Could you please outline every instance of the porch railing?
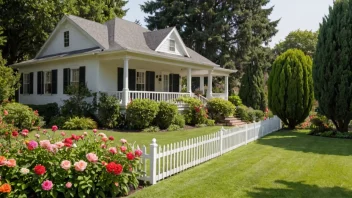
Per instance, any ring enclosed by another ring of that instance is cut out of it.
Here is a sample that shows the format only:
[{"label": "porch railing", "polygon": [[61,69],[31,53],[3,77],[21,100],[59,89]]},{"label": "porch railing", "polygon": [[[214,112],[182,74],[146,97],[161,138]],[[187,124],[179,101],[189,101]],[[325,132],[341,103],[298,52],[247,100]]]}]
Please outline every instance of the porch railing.
[{"label": "porch railing", "polygon": [[130,97],[130,99],[134,100],[135,99],[149,99],[157,101],[177,101],[175,100],[181,97],[189,97],[190,95],[189,93],[185,93],[167,92],[158,92],[140,91],[129,91]]},{"label": "porch railing", "polygon": [[212,93],[212,98],[219,98],[226,99],[226,94],[224,93]]}]

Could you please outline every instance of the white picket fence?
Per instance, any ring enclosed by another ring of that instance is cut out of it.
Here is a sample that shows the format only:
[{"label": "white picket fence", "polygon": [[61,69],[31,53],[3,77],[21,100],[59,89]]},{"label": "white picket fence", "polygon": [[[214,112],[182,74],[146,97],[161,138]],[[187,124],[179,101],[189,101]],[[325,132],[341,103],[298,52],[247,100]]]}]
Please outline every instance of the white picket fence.
[{"label": "white picket fence", "polygon": [[262,137],[278,130],[281,129],[281,121],[277,116],[264,121],[248,124],[241,127],[236,127],[228,129],[223,128],[219,131],[215,133],[175,143],[162,146],[158,146],[155,138],[150,145],[150,152],[148,155],[146,146],[142,147],[143,154],[142,157],[142,169],[145,173],[140,179],[148,182],[151,184],[156,184],[156,182],[192,167],[212,159]]}]

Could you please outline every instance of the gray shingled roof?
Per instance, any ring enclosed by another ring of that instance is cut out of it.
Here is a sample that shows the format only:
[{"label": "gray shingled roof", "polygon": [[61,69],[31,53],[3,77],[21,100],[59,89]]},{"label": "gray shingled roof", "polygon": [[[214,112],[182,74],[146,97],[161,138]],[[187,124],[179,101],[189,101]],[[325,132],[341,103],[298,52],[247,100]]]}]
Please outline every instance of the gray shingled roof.
[{"label": "gray shingled roof", "polygon": [[[155,31],[151,31],[133,22],[132,22],[118,18],[113,19],[109,21],[104,24],[102,24],[71,15],[66,16],[79,26],[102,46],[104,50],[114,51],[127,50],[143,53],[145,54],[156,55],[167,58],[179,59],[180,60],[209,65],[217,67],[217,65],[211,61],[194,51],[189,48],[186,48],[188,53],[191,57],[187,57],[165,53],[157,52],[155,50],[170,32],[173,28],[172,27],[160,30]],[[45,57],[40,57],[41,61]]]}]

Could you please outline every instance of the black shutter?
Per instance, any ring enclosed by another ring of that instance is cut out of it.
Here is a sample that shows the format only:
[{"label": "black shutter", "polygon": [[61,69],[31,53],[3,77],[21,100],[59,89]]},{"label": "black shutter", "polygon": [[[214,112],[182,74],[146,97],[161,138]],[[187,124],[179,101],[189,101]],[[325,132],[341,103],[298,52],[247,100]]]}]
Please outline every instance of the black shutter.
[{"label": "black shutter", "polygon": [[208,84],[208,77],[204,77],[204,86],[207,86]]},{"label": "black shutter", "polygon": [[151,71],[147,71],[146,74],[146,91],[155,91],[155,72]]},{"label": "black shutter", "polygon": [[64,71],[63,80],[63,93],[66,94],[67,94],[67,88],[70,84],[70,69],[68,68],[66,68],[62,71]]},{"label": "black shutter", "polygon": [[173,74],[169,74],[169,92],[173,92]]},{"label": "black shutter", "polygon": [[37,94],[42,94],[44,93],[43,88],[44,87],[43,84],[44,83],[43,80],[44,76],[42,71],[38,72],[37,73]]},{"label": "black shutter", "polygon": [[57,94],[58,85],[57,80],[58,71],[56,70],[52,70],[52,94]]},{"label": "black shutter", "polygon": [[21,73],[20,81],[21,85],[20,90],[20,94],[23,94],[23,73]]},{"label": "black shutter", "polygon": [[117,91],[122,91],[123,89],[123,73],[124,69],[119,67],[118,69],[117,82]]},{"label": "black shutter", "polygon": [[33,94],[33,86],[34,82],[33,84],[34,80],[34,73],[32,72],[31,71],[30,76],[29,90],[29,94]]},{"label": "black shutter", "polygon": [[129,78],[128,76],[129,80],[129,90],[136,90],[136,70],[134,69],[129,69]]},{"label": "black shutter", "polygon": [[85,66],[83,66],[79,68],[79,80],[80,86],[85,86],[86,84],[86,73]]},{"label": "black shutter", "polygon": [[173,92],[179,92],[180,77],[180,75],[178,74],[174,74],[173,77]]}]

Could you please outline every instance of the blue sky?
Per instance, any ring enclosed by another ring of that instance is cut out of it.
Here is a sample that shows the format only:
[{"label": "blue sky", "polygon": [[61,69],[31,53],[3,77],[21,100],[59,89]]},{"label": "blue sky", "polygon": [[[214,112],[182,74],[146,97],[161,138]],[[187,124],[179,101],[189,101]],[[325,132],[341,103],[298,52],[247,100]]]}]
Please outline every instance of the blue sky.
[{"label": "blue sky", "polygon": [[[269,6],[275,6],[272,15],[270,16],[272,20],[282,19],[281,20],[278,26],[279,31],[273,39],[271,44],[272,46],[285,38],[289,32],[299,29],[304,30],[311,30],[315,31],[319,28],[319,24],[324,16],[328,13],[329,5],[333,5],[333,0],[271,0]],[[131,21],[135,21],[137,18],[145,26],[144,17],[148,16],[140,10],[140,5],[148,0],[129,0],[129,2],[126,6],[129,10],[124,18]]]}]

